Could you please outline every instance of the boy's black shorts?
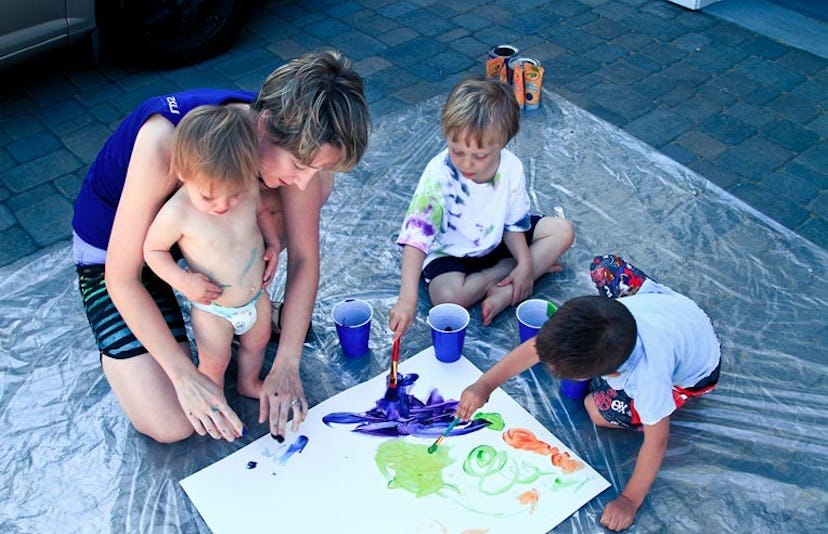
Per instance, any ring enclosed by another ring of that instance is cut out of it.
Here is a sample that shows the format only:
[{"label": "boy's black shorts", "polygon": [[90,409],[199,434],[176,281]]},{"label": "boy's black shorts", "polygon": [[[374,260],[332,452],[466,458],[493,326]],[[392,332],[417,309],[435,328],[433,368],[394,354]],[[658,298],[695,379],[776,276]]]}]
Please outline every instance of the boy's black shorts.
[{"label": "boy's black shorts", "polygon": [[[495,249],[486,255],[478,257],[459,257],[447,256],[435,259],[424,268],[422,275],[427,285],[439,275],[451,272],[460,272],[467,275],[493,267],[502,259],[512,258],[511,252],[502,241]],[[537,224],[541,219],[542,215],[530,215],[530,221],[531,225],[529,230],[525,232],[527,244],[531,244],[534,238],[534,232]]]}]

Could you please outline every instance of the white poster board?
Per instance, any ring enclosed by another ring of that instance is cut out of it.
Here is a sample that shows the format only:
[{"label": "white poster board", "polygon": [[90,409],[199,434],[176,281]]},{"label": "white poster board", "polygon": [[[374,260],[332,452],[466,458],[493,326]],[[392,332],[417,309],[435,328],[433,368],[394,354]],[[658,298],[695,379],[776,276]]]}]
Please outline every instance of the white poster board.
[{"label": "white poster board", "polygon": [[[435,437],[386,437],[353,432],[357,424],[325,424],[322,417],[335,412],[363,413],[375,407],[386,391],[386,373],[338,394],[310,409],[298,435],[289,433],[281,445],[268,435],[181,481],[182,486],[212,531],[217,534],[242,532],[295,533],[357,531],[362,534],[381,533],[546,533],[608,487],[609,483],[500,389],[495,390],[482,412],[499,414],[506,426],[502,431],[485,427],[467,434],[447,437],[433,454],[426,453]],[[459,399],[461,391],[482,373],[464,357],[450,365],[436,360],[430,347],[400,364],[400,373],[420,375],[407,393],[425,402],[435,387],[446,400]],[[511,446],[503,438],[508,433],[528,438],[536,452]],[[568,473],[552,463],[571,454],[567,465],[581,467]]]}]

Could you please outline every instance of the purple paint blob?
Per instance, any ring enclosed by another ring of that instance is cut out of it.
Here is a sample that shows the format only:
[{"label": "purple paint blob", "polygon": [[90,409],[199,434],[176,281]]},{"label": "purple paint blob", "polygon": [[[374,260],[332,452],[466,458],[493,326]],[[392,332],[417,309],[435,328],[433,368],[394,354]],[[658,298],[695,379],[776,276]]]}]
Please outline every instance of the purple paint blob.
[{"label": "purple paint blob", "polygon": [[296,453],[301,453],[309,441],[308,437],[304,435],[300,435],[288,448],[279,460],[281,464],[285,464],[292,455]]},{"label": "purple paint blob", "polygon": [[[331,413],[323,417],[323,422],[330,427],[331,423],[346,424],[358,424],[352,431],[382,437],[397,437],[407,435],[426,438],[435,438],[443,434],[453,421],[459,400],[445,400],[436,388],[431,391],[428,398],[424,402],[409,394],[409,390],[419,377],[416,373],[401,375],[397,387],[399,394],[397,399],[388,400],[383,397],[376,401],[375,407],[363,413],[347,412],[339,412]],[[490,422],[484,419],[473,419],[454,428],[448,435],[462,435],[474,432],[488,426]]]}]

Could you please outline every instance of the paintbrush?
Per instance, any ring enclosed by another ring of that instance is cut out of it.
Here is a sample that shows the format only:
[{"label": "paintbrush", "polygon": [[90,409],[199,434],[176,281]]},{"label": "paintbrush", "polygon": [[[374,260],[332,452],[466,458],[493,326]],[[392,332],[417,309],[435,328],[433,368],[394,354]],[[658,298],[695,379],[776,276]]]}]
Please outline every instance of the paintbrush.
[{"label": "paintbrush", "polygon": [[398,380],[398,368],[400,349],[401,336],[394,340],[392,351],[391,368],[389,378],[389,384],[385,396],[385,400],[392,401],[396,400],[400,397],[397,390]]},{"label": "paintbrush", "polygon": [[428,447],[428,453],[433,454],[437,449],[442,442],[450,433],[453,429],[460,421],[459,417],[455,417],[446,429],[436,440],[432,445]]}]

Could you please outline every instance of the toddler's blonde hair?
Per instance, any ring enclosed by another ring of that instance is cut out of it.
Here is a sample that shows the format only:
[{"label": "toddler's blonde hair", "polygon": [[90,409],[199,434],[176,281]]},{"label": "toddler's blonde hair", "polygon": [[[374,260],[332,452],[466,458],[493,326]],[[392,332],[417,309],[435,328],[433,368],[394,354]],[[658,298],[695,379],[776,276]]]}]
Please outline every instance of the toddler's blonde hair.
[{"label": "toddler's blonde hair", "polygon": [[233,106],[205,105],[193,109],[182,118],[174,133],[171,146],[170,175],[183,181],[207,187],[211,190],[219,189],[223,191],[238,192],[248,188],[257,175],[258,160],[257,143],[251,112],[247,109]]}]

